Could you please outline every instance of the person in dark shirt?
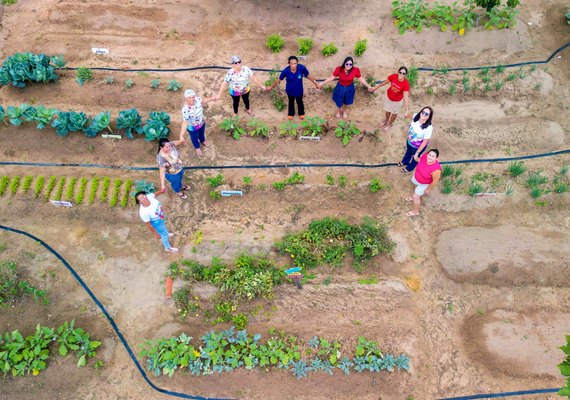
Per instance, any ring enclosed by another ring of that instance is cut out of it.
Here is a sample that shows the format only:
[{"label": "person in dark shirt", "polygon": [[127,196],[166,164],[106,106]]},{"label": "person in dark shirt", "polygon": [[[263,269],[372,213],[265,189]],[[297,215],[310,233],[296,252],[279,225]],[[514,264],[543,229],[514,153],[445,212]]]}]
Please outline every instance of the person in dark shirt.
[{"label": "person in dark shirt", "polygon": [[266,87],[267,92],[275,88],[281,81],[286,80],[286,93],[288,97],[288,119],[293,120],[295,113],[294,103],[297,102],[298,112],[299,117],[302,121],[305,117],[305,113],[303,99],[303,77],[305,77],[311,81],[318,90],[319,87],[314,78],[310,76],[309,72],[303,64],[299,64],[297,56],[290,56],[288,59],[288,66],[282,70],[278,79],[271,85]]}]

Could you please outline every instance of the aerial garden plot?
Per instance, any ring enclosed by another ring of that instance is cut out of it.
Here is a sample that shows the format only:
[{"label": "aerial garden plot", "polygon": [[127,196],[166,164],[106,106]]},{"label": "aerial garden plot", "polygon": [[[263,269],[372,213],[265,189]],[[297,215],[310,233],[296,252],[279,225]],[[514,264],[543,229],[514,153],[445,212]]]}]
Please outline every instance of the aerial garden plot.
[{"label": "aerial garden plot", "polygon": [[[163,399],[172,398],[315,399],[429,399],[516,392],[515,398],[557,399],[568,395],[570,315],[570,89],[570,5],[562,1],[364,1],[355,3],[234,1],[188,2],[95,2],[15,0],[0,4],[2,66],[0,72],[0,368],[2,375],[0,399]],[[415,184],[397,165],[404,153],[411,116],[398,115],[390,129],[383,129],[385,90],[367,91],[398,71],[406,65],[411,114],[431,106],[433,131],[428,147],[440,149],[441,180],[422,200],[419,216],[407,216]],[[190,140],[177,146],[183,164],[186,199],[179,198],[167,181],[163,193],[157,160],[159,139],[179,140],[186,89],[205,99],[206,143],[198,157]],[[316,80],[304,79],[305,118],[288,118],[286,83],[270,88],[294,54]],[[331,99],[336,82],[318,88],[349,55],[362,76],[345,120]],[[237,117],[226,89],[216,99],[228,70],[236,60],[252,69],[259,84],[251,82],[249,115],[241,102]],[[172,254],[142,222],[134,196],[139,191],[154,193],[164,208]]]}]

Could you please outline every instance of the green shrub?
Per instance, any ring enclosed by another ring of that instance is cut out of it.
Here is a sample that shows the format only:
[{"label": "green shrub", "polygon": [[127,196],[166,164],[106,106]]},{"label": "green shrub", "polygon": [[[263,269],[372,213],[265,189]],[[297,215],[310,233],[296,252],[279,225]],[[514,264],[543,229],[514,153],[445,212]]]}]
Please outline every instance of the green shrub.
[{"label": "green shrub", "polygon": [[359,57],[363,55],[367,48],[367,39],[362,39],[357,41],[354,48],[354,52],[355,56]]},{"label": "green shrub", "polygon": [[380,178],[375,178],[370,181],[369,188],[371,193],[375,193],[384,189],[385,187],[386,186],[382,185],[381,180]]},{"label": "green shrub", "polygon": [[216,188],[224,184],[224,178],[222,174],[220,173],[219,173],[214,177],[207,177],[206,180],[210,186],[212,188]]},{"label": "green shrub", "polygon": [[267,37],[266,46],[274,53],[279,53],[283,47],[284,45],[284,39],[278,34],[272,34],[274,35],[270,35]]},{"label": "green shrub", "polygon": [[172,91],[176,92],[181,89],[183,85],[179,82],[174,79],[168,81],[167,91]]},{"label": "green shrub", "polygon": [[513,161],[509,164],[508,169],[508,171],[511,176],[515,178],[525,173],[527,168],[526,167],[523,162],[517,161]]},{"label": "green shrub", "polygon": [[527,188],[532,188],[538,186],[548,183],[549,180],[547,176],[543,175],[542,174],[542,170],[538,170],[538,171],[531,173],[529,173],[526,183]]},{"label": "green shrub", "polygon": [[87,67],[81,66],[77,68],[76,73],[76,81],[79,85],[83,86],[84,84],[93,80],[93,73],[91,69]]},{"label": "green shrub", "polygon": [[314,44],[313,40],[310,38],[298,38],[297,41],[299,48],[299,54],[302,55],[308,55]]},{"label": "green shrub", "polygon": [[326,57],[332,56],[332,55],[336,54],[338,50],[334,43],[332,42],[328,43],[330,44],[325,44],[322,49],[322,55]]},{"label": "green shrub", "polygon": [[419,75],[419,71],[417,67],[412,65],[408,70],[407,79],[409,83],[411,88],[417,87],[416,86],[418,81]]}]

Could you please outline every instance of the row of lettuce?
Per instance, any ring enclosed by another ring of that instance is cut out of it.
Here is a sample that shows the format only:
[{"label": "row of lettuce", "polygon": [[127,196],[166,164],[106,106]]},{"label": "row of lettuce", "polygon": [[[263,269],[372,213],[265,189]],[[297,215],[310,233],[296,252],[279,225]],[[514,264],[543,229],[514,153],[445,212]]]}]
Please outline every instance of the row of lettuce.
[{"label": "row of lettuce", "polygon": [[[32,122],[37,124],[37,129],[43,129],[47,126],[54,127],[58,136],[65,136],[72,132],[82,132],[89,137],[94,137],[101,133],[114,133],[111,127],[111,113],[107,111],[101,112],[92,117],[83,112],[69,111],[62,111],[40,105],[36,106],[25,104],[18,106],[9,106],[5,109],[0,105],[0,121],[15,126],[19,126],[26,122]],[[134,134],[145,134],[145,139],[149,141],[167,137],[170,132],[170,116],[167,112],[151,111],[143,125],[143,119],[136,108],[119,111],[115,128],[123,130],[127,138],[134,139]]]}]

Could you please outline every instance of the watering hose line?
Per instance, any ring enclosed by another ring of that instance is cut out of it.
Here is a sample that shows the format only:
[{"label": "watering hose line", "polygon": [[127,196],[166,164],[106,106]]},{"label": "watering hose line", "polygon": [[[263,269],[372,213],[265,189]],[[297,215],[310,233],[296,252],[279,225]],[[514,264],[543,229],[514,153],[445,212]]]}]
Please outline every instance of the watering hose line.
[{"label": "watering hose line", "polygon": [[[350,163],[282,163],[280,164],[263,164],[241,165],[205,165],[185,166],[184,170],[210,170],[233,169],[260,169],[283,168],[360,168],[369,169],[390,167],[397,166],[397,163],[366,164]],[[2,161],[0,166],[5,165],[35,167],[70,167],[93,168],[122,170],[139,171],[157,171],[159,167],[148,167],[126,166],[109,165],[88,163],[87,164],[77,163],[60,163],[30,162]],[[439,164],[443,165],[483,163],[489,163],[515,161],[541,158],[562,155],[570,153],[570,149],[557,151],[513,157],[486,158],[480,159],[468,159],[448,161],[444,161]]]},{"label": "watering hose line", "polygon": [[[204,66],[181,68],[164,69],[158,68],[149,68],[135,69],[123,68],[101,67],[94,67],[89,69],[97,71],[130,72],[141,73],[149,72],[156,73],[168,73],[218,69],[223,70],[227,70],[231,66],[217,66],[212,65],[208,66]],[[527,65],[540,64],[547,64],[558,54],[570,46],[570,41],[556,49],[546,60],[527,61],[501,65],[480,66],[470,67],[456,67],[446,68],[446,71],[456,71],[463,70],[474,71],[488,69],[494,69],[498,67],[511,68],[519,67]],[[442,70],[441,68],[425,67],[419,67],[417,71],[429,72]],[[252,70],[262,72],[280,72],[280,70],[253,67]],[[59,70],[77,70],[79,67],[60,67]],[[323,79],[318,79],[318,81],[323,81]],[[377,84],[383,82],[379,80]]]}]

